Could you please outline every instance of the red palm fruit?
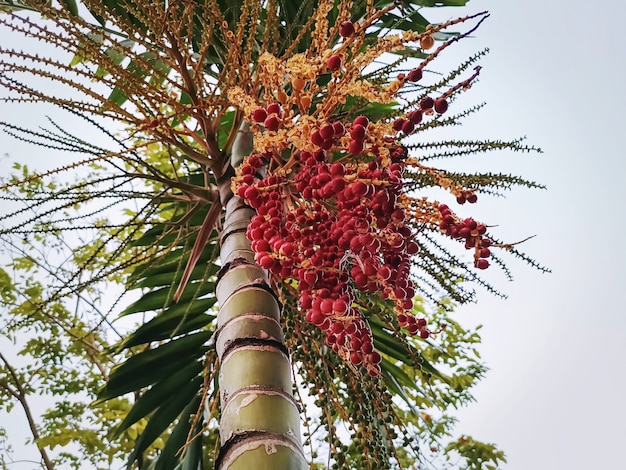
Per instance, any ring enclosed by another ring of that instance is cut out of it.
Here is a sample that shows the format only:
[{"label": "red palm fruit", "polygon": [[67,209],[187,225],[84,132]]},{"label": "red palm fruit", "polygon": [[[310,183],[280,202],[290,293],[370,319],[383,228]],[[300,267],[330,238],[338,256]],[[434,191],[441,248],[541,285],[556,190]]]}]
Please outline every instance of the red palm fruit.
[{"label": "red palm fruit", "polygon": [[[341,315],[347,312],[348,306],[345,300],[341,299],[335,299],[333,303],[333,311],[338,314]],[[343,330],[343,325],[342,327],[342,332]]]},{"label": "red palm fruit", "polygon": [[412,241],[409,241],[406,246],[406,250],[407,254],[412,255],[417,254],[419,251],[419,246],[416,242]]},{"label": "red palm fruit", "polygon": [[422,110],[427,110],[433,108],[434,104],[434,99],[431,97],[428,96],[424,97],[420,100],[419,105]]},{"label": "red palm fruit", "polygon": [[408,117],[411,122],[416,125],[420,123],[422,121],[423,115],[422,111],[418,110],[415,110],[410,113]]},{"label": "red palm fruit", "polygon": [[424,329],[427,323],[425,319],[424,318],[420,318],[416,320],[416,324],[419,329]]},{"label": "red palm fruit", "polygon": [[254,109],[251,114],[251,118],[256,122],[260,123],[264,121],[266,119],[267,115],[267,111],[263,108],[259,107],[259,108]]},{"label": "red palm fruit", "polygon": [[465,195],[461,194],[462,195],[457,196],[456,201],[460,204],[464,204],[466,201],[466,199]]},{"label": "red palm fruit", "polygon": [[490,248],[484,247],[480,249],[479,253],[481,258],[487,258],[489,257],[491,253],[489,249]]},{"label": "red palm fruit", "polygon": [[477,202],[478,196],[474,193],[470,193],[467,197],[467,201],[472,204]]},{"label": "red palm fruit", "polygon": [[366,133],[366,129],[364,126],[360,125],[356,124],[358,125],[353,125],[350,130],[350,134],[353,139],[358,140],[364,140]]},{"label": "red palm fruit", "polygon": [[485,237],[481,239],[481,243],[482,247],[489,247],[492,243],[491,239]]},{"label": "red palm fruit", "polygon": [[406,119],[402,118],[398,118],[394,121],[393,125],[393,129],[397,131],[401,131],[403,125],[405,121],[406,123]]},{"label": "red palm fruit", "polygon": [[411,335],[416,335],[419,330],[418,326],[414,323],[410,323],[407,327],[408,330]]},{"label": "red palm fruit", "polygon": [[320,306],[320,310],[323,314],[328,315],[332,314],[333,310],[333,300],[329,298],[328,298],[321,300]]},{"label": "red palm fruit", "polygon": [[376,365],[380,363],[382,359],[381,355],[376,351],[373,351],[367,355],[368,362],[370,362],[372,364],[376,364]]},{"label": "red palm fruit", "polygon": [[323,145],[325,139],[321,136],[319,131],[315,130],[311,135],[310,138],[312,143],[320,147]]},{"label": "red palm fruit", "polygon": [[415,82],[419,81],[422,77],[422,70],[419,68],[415,68],[411,70],[410,70],[408,74],[407,79],[412,82]]},{"label": "red palm fruit", "polygon": [[344,38],[348,38],[354,35],[355,31],[355,29],[354,25],[351,21],[347,20],[341,23],[339,27],[339,34]]},{"label": "red palm fruit", "polygon": [[476,261],[476,267],[479,269],[487,269],[489,266],[489,262],[487,259],[481,258]]},{"label": "red palm fruit", "polygon": [[260,266],[264,268],[265,269],[270,269],[274,267],[277,261],[270,256],[268,255],[264,255],[260,257],[258,261]]},{"label": "red palm fruit", "polygon": [[345,131],[345,126],[340,122],[335,122],[332,124],[333,130],[333,135],[335,138],[339,138],[345,135],[346,129]]},{"label": "red palm fruit", "polygon": [[275,114],[282,118],[283,114],[283,110],[280,104],[278,103],[269,103],[267,107],[267,113],[271,115],[271,114]]},{"label": "red palm fruit", "polygon": [[342,59],[340,55],[331,55],[327,60],[326,64],[328,68],[332,71],[337,71],[341,68],[342,64]]},{"label": "red palm fruit", "polygon": [[414,123],[409,120],[405,120],[405,121],[402,126],[402,130],[406,135],[410,134],[414,131],[415,127]]},{"label": "red palm fruit", "polygon": [[365,147],[364,141],[360,140],[353,140],[355,139],[351,140],[348,148],[348,152],[353,155],[357,155],[363,152]]},{"label": "red palm fruit", "polygon": [[357,365],[361,364],[362,360],[362,355],[360,351],[352,351],[350,354],[350,361],[353,365]]},{"label": "red palm fruit", "polygon": [[377,273],[380,278],[384,281],[390,279],[391,275],[391,270],[388,266],[384,265],[378,269]]},{"label": "red palm fruit", "polygon": [[353,126],[356,125],[360,125],[366,128],[367,128],[369,124],[369,120],[366,116],[362,115],[358,116],[353,120]]},{"label": "red palm fruit", "polygon": [[334,137],[334,129],[332,125],[330,124],[325,124],[319,129],[319,133],[323,139],[330,139]]},{"label": "red palm fruit", "polygon": [[335,163],[330,164],[329,169],[330,174],[333,176],[337,176],[337,177],[345,175],[346,169],[344,165],[343,164],[339,162],[335,162]]},{"label": "red palm fruit", "polygon": [[430,336],[430,332],[425,328],[421,328],[423,329],[420,329],[420,337],[424,339],[426,339]]},{"label": "red palm fruit", "polygon": [[264,121],[264,125],[268,131],[276,131],[279,129],[280,125],[280,121],[278,117],[274,114],[270,114]]},{"label": "red palm fruit", "polygon": [[442,114],[446,112],[448,108],[448,104],[446,99],[441,97],[437,98],[434,102],[434,108],[437,113]]}]

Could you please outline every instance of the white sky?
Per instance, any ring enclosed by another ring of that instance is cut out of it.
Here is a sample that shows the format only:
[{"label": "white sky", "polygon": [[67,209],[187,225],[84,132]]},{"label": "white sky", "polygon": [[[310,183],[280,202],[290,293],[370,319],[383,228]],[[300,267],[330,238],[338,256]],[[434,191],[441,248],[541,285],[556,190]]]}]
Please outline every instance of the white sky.
[{"label": "white sky", "polygon": [[[625,127],[626,90],[620,83],[626,71],[626,52],[622,36],[626,20],[626,2],[608,0],[596,6],[584,0],[523,1],[471,0],[466,12],[490,10],[491,16],[470,40],[462,41],[451,60],[457,60],[488,46],[492,52],[483,60],[480,80],[468,94],[474,102],[486,100],[489,105],[467,122],[458,135],[508,139],[526,134],[528,143],[543,148],[544,155],[500,154],[498,158],[475,157],[475,161],[546,184],[548,191],[516,190],[506,198],[488,201],[484,196],[475,206],[462,208],[489,223],[499,225],[497,233],[511,242],[537,234],[521,248],[554,272],[544,275],[521,263],[513,262],[514,283],[499,284],[510,297],[503,301],[481,292],[478,303],[459,308],[455,315],[462,324],[483,324],[481,354],[491,370],[476,390],[477,403],[457,413],[460,420],[457,430],[496,444],[508,454],[507,470],[579,470],[625,468],[621,447],[626,440],[626,405],[622,397],[626,352],[626,309],[618,296],[625,283],[626,250],[623,244],[626,164],[621,140]],[[460,9],[427,13],[428,19],[458,17]],[[0,135],[0,153],[19,148],[6,135]],[[25,124],[34,116],[10,116]],[[37,119],[44,124],[43,112]]]}]

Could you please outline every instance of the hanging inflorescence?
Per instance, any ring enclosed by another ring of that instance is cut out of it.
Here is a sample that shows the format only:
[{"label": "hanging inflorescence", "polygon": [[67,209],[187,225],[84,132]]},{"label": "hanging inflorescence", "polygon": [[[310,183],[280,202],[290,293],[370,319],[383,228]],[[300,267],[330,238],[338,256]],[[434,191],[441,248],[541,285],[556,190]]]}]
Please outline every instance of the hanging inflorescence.
[{"label": "hanging inflorescence", "polygon": [[[299,292],[299,304],[307,321],[325,331],[327,345],[355,365],[362,364],[370,375],[380,375],[381,356],[374,348],[365,313],[356,299],[361,292],[376,294],[393,302],[398,313],[398,323],[412,335],[428,338],[433,332],[422,318],[416,318],[411,312],[416,291],[411,278],[411,256],[419,253],[415,227],[423,224],[440,229],[451,236],[465,239],[467,248],[477,250],[476,268],[488,267],[489,240],[483,236],[486,226],[459,220],[446,206],[407,195],[405,187],[407,166],[439,176],[439,185],[454,193],[459,203],[477,202],[475,191],[453,184],[435,170],[420,166],[418,158],[410,157],[401,140],[415,131],[421,122],[446,113],[450,96],[469,87],[481,70],[476,66],[474,73],[437,97],[425,96],[394,120],[371,120],[365,115],[351,116],[344,104],[353,96],[370,102],[393,103],[402,88],[420,81],[426,64],[459,37],[445,43],[420,64],[406,73],[400,73],[389,83],[381,84],[366,80],[362,70],[383,54],[403,48],[416,41],[424,51],[435,46],[432,34],[452,24],[486,16],[482,14],[457,20],[421,33],[407,32],[400,36],[387,36],[368,48],[361,47],[365,28],[348,20],[341,21],[338,31],[343,40],[335,50],[322,51],[317,57],[296,55],[283,62],[266,53],[259,58],[259,83],[266,84],[260,100],[235,87],[228,97],[243,108],[254,131],[255,152],[245,158],[233,183],[234,192],[257,211],[246,231],[257,262],[278,280],[295,283]],[[324,88],[320,87],[319,80],[326,75],[329,81]],[[408,220],[419,213],[421,220]]]}]

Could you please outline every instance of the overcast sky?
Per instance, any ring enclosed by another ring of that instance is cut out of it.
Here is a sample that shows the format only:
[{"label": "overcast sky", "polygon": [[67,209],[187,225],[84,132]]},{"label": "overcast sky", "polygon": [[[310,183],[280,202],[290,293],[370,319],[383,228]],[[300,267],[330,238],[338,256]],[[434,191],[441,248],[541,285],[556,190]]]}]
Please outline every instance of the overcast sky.
[{"label": "overcast sky", "polygon": [[[626,349],[626,309],[620,293],[625,284],[626,251],[624,247],[626,190],[626,166],[622,140],[625,129],[626,92],[622,81],[626,71],[626,52],[622,35],[626,22],[626,3],[615,0],[595,4],[581,0],[471,0],[467,12],[490,10],[491,16],[470,40],[463,41],[450,57],[451,63],[487,46],[492,52],[483,60],[480,80],[468,95],[475,102],[486,101],[489,105],[457,131],[459,136],[509,139],[525,135],[528,143],[543,148],[543,155],[499,154],[498,158],[474,157],[478,165],[497,171],[508,171],[548,185],[547,191],[515,190],[505,199],[488,200],[482,197],[469,214],[496,226],[499,237],[512,242],[536,234],[521,248],[553,272],[545,275],[521,263],[512,262],[515,281],[500,285],[509,298],[504,301],[482,292],[476,304],[459,308],[454,315],[463,325],[484,324],[482,354],[491,371],[476,390],[476,403],[458,413],[460,420],[457,430],[496,444],[508,454],[507,470],[576,470],[625,468],[621,447],[626,441],[626,406],[623,396]],[[460,9],[427,13],[428,19],[447,19],[458,16]],[[5,135],[0,135],[0,150],[15,152],[19,147]],[[27,124],[37,117],[11,114],[14,120]]]}]

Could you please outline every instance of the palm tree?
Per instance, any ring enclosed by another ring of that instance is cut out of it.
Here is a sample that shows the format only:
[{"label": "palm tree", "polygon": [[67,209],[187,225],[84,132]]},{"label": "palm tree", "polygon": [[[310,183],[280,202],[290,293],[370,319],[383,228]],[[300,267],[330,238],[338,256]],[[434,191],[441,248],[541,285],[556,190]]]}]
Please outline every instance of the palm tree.
[{"label": "palm tree", "polygon": [[[486,237],[485,226],[469,218],[459,219],[448,206],[408,195],[407,191],[442,186],[460,203],[475,202],[478,191],[493,193],[514,185],[536,186],[530,182],[504,174],[455,174],[426,166],[427,159],[497,149],[529,150],[518,140],[400,144],[400,139],[429,128],[454,124],[478,108],[449,115],[448,102],[471,85],[480,71],[477,55],[437,82],[422,86],[422,71],[449,47],[475,30],[487,15],[483,13],[432,26],[420,14],[420,2],[272,1],[156,2],[138,1],[83,2],[95,20],[81,18],[73,1],[56,8],[43,1],[21,2],[19,7],[43,12],[52,29],[19,14],[1,18],[0,24],[69,51],[71,63],[0,46],[0,80],[10,101],[45,100],[76,112],[108,118],[131,128],[132,143],[118,139],[118,151],[99,149],[63,133],[52,136],[57,145],[93,155],[79,164],[111,165],[117,173],[106,181],[142,180],[149,202],[126,223],[111,229],[110,239],[119,241],[110,261],[92,280],[123,272],[129,289],[143,289],[142,296],[123,311],[122,316],[162,309],[116,346],[132,355],[113,371],[100,396],[103,401],[134,391],[138,399],[117,430],[119,434],[149,418],[128,461],[143,469],[152,454],[145,453],[158,436],[169,434],[153,468],[195,468],[214,460],[206,449],[217,440],[214,435],[202,438],[204,427],[220,416],[217,468],[309,468],[300,433],[300,407],[305,398],[294,395],[293,374],[313,389],[336,467],[381,468],[410,459],[399,452],[397,429],[403,424],[390,395],[401,397],[408,405],[446,395],[432,387],[444,383],[461,394],[480,373],[459,384],[433,366],[422,345],[444,327],[428,325],[415,305],[409,255],[413,255],[421,293],[434,299],[439,288],[459,303],[473,296],[459,280],[472,280],[491,289],[475,272],[487,267],[495,246],[527,259],[513,247]],[[467,266],[436,238],[442,231],[475,252],[475,264]],[[71,93],[53,97],[28,85],[32,75],[64,83]],[[347,446],[336,433],[338,421],[348,421],[354,433]],[[413,149],[429,157],[418,160],[407,154]],[[452,27],[465,27],[464,34],[448,33]],[[84,284],[77,273],[70,283]]]}]

